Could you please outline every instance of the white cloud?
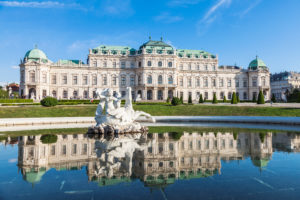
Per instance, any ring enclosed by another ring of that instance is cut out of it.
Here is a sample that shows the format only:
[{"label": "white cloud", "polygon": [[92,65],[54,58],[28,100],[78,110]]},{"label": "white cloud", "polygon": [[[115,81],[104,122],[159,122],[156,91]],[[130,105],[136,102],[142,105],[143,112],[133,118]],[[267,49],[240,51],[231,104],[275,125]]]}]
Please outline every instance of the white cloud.
[{"label": "white cloud", "polygon": [[171,13],[165,12],[162,13],[154,18],[156,21],[160,21],[166,23],[172,23],[177,22],[183,20],[183,18],[179,16],[173,16],[169,14]]},{"label": "white cloud", "polygon": [[240,17],[243,17],[247,14],[261,2],[261,0],[256,0],[255,2],[250,5],[249,6],[249,7],[240,13]]},{"label": "white cloud", "polygon": [[181,6],[182,7],[186,7],[191,5],[195,5],[197,4],[201,1],[203,0],[172,0],[168,2],[167,5],[173,7]]},{"label": "white cloud", "polygon": [[17,161],[17,159],[15,158],[13,159],[9,159],[8,162],[11,163],[16,163]]},{"label": "white cloud", "polygon": [[33,1],[26,2],[28,1],[0,1],[0,6],[11,7],[19,7],[36,8],[79,8],[80,6],[80,5],[75,3],[69,4],[67,4],[55,1],[47,1],[43,2]]},{"label": "white cloud", "polygon": [[19,69],[19,66],[11,66],[12,69]]},{"label": "white cloud", "polygon": [[131,6],[131,0],[107,0],[103,1],[103,13],[107,15],[130,15],[135,12],[134,11]]}]

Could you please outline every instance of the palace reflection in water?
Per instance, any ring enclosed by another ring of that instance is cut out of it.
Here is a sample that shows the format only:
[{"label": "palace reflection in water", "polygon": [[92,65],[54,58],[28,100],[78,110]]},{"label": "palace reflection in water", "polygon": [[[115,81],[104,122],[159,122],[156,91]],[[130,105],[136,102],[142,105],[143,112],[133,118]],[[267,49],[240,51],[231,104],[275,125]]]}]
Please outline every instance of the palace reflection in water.
[{"label": "palace reflection in water", "polygon": [[145,135],[138,134],[132,135],[123,135],[118,138],[89,137],[87,134],[67,135],[57,135],[57,139],[56,143],[50,144],[43,144],[39,136],[24,136],[18,137],[18,166],[22,173],[24,180],[33,184],[41,181],[43,176],[49,169],[54,168],[57,170],[76,170],[86,168],[88,180],[98,182],[98,186],[117,184],[121,182],[128,182],[134,179],[140,179],[148,188],[164,187],[175,182],[175,180],[182,179],[202,178],[217,174],[221,174],[222,161],[243,160],[247,158],[251,158],[252,164],[262,170],[266,167],[272,156],[273,151],[299,152],[300,146],[300,135],[289,133],[280,133],[272,134],[271,132],[258,134],[254,133],[232,133],[228,132],[222,133],[207,132],[199,133],[195,132],[191,133],[184,132],[183,134],[179,133],[166,133],[160,134],[156,133]]}]

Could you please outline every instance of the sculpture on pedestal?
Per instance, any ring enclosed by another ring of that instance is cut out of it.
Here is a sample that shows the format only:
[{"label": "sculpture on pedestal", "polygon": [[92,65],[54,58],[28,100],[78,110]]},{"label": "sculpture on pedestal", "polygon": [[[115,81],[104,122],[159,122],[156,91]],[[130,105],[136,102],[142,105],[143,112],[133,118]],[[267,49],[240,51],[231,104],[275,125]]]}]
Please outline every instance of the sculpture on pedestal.
[{"label": "sculpture on pedestal", "polygon": [[156,120],[149,114],[141,111],[134,111],[132,104],[131,88],[127,87],[126,95],[124,99],[125,99],[125,106],[121,108],[121,102],[122,98],[120,94],[116,92],[116,95],[113,95],[113,91],[109,88],[102,90],[103,91],[97,90],[96,95],[100,100],[95,115],[95,119],[97,123],[95,127],[91,127],[88,132],[98,132],[102,133],[106,132],[119,133],[142,132],[146,131],[146,127],[141,126],[140,123],[136,122],[137,118],[141,116],[144,116],[149,119],[153,122]]}]

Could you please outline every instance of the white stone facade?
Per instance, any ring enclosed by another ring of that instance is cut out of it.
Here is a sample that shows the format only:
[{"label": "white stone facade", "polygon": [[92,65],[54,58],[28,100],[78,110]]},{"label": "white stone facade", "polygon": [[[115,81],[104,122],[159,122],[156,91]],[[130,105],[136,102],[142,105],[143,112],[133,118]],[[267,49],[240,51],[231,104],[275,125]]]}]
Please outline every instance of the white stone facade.
[{"label": "white stone facade", "polygon": [[61,99],[90,99],[94,97],[96,89],[110,88],[114,91],[118,91],[124,95],[128,86],[132,87],[132,94],[134,99],[139,95],[143,101],[158,101],[165,100],[174,96],[178,97],[183,96],[184,101],[187,101],[190,95],[194,101],[198,101],[200,94],[206,99],[211,100],[215,92],[218,99],[223,99],[223,96],[230,100],[233,92],[237,92],[241,100],[252,100],[253,95],[258,95],[259,90],[263,90],[267,101],[270,97],[270,74],[268,69],[257,68],[256,70],[250,69],[244,69],[234,66],[218,66],[218,56],[199,50],[190,50],[176,49],[160,41],[154,41],[150,40],[137,50],[128,47],[112,46],[101,46],[90,50],[88,56],[87,65],[77,60],[60,60],[55,63],[50,61],[41,50],[35,49],[28,52],[20,65],[20,95],[27,98],[31,98],[39,100],[46,96],[51,96]]}]

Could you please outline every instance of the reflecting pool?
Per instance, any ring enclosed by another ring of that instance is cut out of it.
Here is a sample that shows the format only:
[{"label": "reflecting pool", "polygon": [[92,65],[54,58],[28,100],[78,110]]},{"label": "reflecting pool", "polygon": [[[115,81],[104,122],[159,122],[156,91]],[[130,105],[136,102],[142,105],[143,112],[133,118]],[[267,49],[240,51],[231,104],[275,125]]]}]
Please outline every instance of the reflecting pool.
[{"label": "reflecting pool", "polygon": [[0,153],[0,199],[109,199],[265,199],[300,199],[300,134],[281,131],[265,131],[261,132],[253,131],[212,131],[187,131],[126,135],[121,135],[117,137],[91,136],[85,134],[31,135],[29,131],[27,135],[8,138],[1,138]]}]

